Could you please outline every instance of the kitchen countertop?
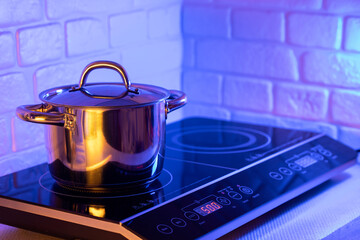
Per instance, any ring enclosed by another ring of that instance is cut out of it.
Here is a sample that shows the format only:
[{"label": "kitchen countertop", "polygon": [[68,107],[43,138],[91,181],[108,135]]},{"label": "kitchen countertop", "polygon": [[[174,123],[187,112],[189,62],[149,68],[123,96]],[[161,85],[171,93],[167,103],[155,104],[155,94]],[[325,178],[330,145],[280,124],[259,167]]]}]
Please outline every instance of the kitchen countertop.
[{"label": "kitchen countertop", "polygon": [[[326,238],[326,240],[339,239],[355,239],[355,237],[360,235],[360,179],[360,165],[358,164],[317,187],[286,203],[258,218],[222,237],[223,240],[230,239],[301,239],[319,239]],[[17,239],[26,240],[41,239],[57,240],[57,238],[0,224],[0,239]]]}]

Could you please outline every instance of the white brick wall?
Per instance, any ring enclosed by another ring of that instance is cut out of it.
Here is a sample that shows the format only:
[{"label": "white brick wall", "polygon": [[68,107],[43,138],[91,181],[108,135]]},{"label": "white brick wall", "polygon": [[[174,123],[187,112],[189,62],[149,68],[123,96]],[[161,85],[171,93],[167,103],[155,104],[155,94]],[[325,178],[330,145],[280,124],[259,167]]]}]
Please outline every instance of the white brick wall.
[{"label": "white brick wall", "polygon": [[303,46],[317,47],[328,48],[332,48],[336,49],[340,48],[341,43],[342,31],[342,20],[339,16],[326,15],[314,14],[292,13],[288,15],[288,24],[287,28],[288,38],[289,43],[295,44]]},{"label": "white brick wall", "polygon": [[18,60],[21,66],[26,66],[31,65],[42,62],[59,59],[62,55],[64,47],[64,34],[60,24],[54,22],[54,24],[35,26],[37,27],[31,27],[18,30],[16,35],[17,39],[19,60]]},{"label": "white brick wall", "polygon": [[331,86],[332,85],[340,87],[360,87],[360,55],[358,54],[342,53],[338,52],[316,51],[312,51],[310,52],[306,52],[303,56],[303,76],[304,80],[309,82],[314,83]]},{"label": "white brick wall", "polygon": [[226,8],[214,8],[193,6],[189,6],[189,7],[185,5],[183,12],[183,31],[185,35],[188,34],[193,35],[206,36],[227,37],[230,32],[229,24],[230,11]]},{"label": "white brick wall", "polygon": [[0,76],[0,94],[1,98],[0,105],[0,114],[2,113],[13,112],[17,106],[21,105],[25,102],[31,104],[33,100],[32,92],[28,90],[32,88],[32,82],[29,81],[28,82],[23,73],[11,73],[4,75]]},{"label": "white brick wall", "polygon": [[[234,10],[232,17],[232,33],[234,38],[245,39],[273,40],[274,41],[284,41],[285,34],[285,27],[284,14],[280,12],[257,11],[251,10]],[[252,23],[252,27],[248,27],[248,23]]]},{"label": "white brick wall", "polygon": [[16,60],[16,54],[14,41],[12,36],[11,33],[7,32],[0,32],[0,52],[2,56],[0,59],[0,69],[10,67],[14,65]]},{"label": "white brick wall", "polygon": [[10,123],[9,116],[3,115],[1,115],[0,120],[0,133],[1,131],[0,138],[0,155],[4,155],[8,154],[11,150],[11,141],[8,140],[11,139],[11,127]]},{"label": "white brick wall", "polygon": [[[12,0],[0,1],[0,141],[0,175],[43,162],[47,161],[44,143],[44,126],[39,124],[32,124],[17,119],[15,115],[15,108],[20,105],[40,102],[37,95],[42,91],[52,87],[78,83],[82,70],[88,63],[98,60],[109,60],[121,63],[128,72],[129,77],[132,82],[139,82],[177,89],[181,88],[182,43],[180,22],[181,10],[181,0],[106,0],[102,1],[92,0],[32,0],[26,1]],[[111,81],[122,81],[118,74],[114,71],[104,69],[91,72],[88,82]],[[169,119],[174,120],[180,117],[180,113],[172,115]]]},{"label": "white brick wall", "polygon": [[100,0],[102,1],[94,0],[86,0],[88,1],[80,0],[60,0],[62,1],[54,0],[46,0],[46,6],[47,4],[46,12],[48,19],[58,19],[71,16],[76,18],[76,15],[82,14],[89,15],[93,15],[99,13],[104,13],[108,14],[111,13],[131,11],[133,8],[133,0]]},{"label": "white brick wall", "polygon": [[[209,2],[214,2],[215,4],[224,5],[232,7],[251,8],[260,8],[268,10],[279,9],[305,10],[314,10],[322,8],[322,0],[255,0],[257,1],[251,0],[210,0]],[[187,0],[187,2],[199,2],[199,0]],[[333,0],[336,1],[338,0]]]},{"label": "white brick wall", "polygon": [[166,41],[158,41],[146,44],[127,47],[121,50],[123,59],[122,61],[125,67],[127,65],[127,72],[136,79],[145,76],[158,74],[164,71],[172,70],[177,69],[181,66],[181,59],[182,47],[181,42],[172,40],[168,40]]},{"label": "white brick wall", "polygon": [[120,46],[126,44],[136,43],[144,41],[147,37],[147,19],[146,12],[142,11],[133,12],[129,13],[112,16],[110,18],[110,31],[111,45],[115,47]]},{"label": "white brick wall", "polygon": [[360,127],[360,115],[358,110],[357,110],[360,103],[360,92],[352,90],[337,90],[333,92],[331,100],[332,108],[331,117],[334,122],[339,123],[343,125],[347,125],[356,127]]},{"label": "white brick wall", "polygon": [[[360,0],[288,0],[284,1],[274,0],[185,0],[183,4],[183,67],[185,72],[183,76],[183,87],[189,94],[189,107],[184,108],[184,115],[189,116],[206,116],[215,117],[295,128],[323,131],[348,143],[352,140],[352,147],[360,148],[360,134],[357,129],[360,125],[360,42]],[[211,90],[201,93],[201,86],[211,86]],[[214,101],[203,101],[213,96]],[[190,84],[197,87],[191,88]]]},{"label": "white brick wall", "polygon": [[79,20],[73,20],[66,23],[67,49],[66,48],[67,56],[73,56],[97,52],[108,48],[108,41],[106,28],[102,22],[96,19],[81,19]]},{"label": "white brick wall", "polygon": [[211,70],[224,72],[244,74],[256,76],[277,78],[289,80],[298,80],[298,74],[297,61],[293,52],[290,48],[284,47],[276,44],[272,44],[243,41],[213,40],[199,40],[197,44],[196,55],[197,58],[196,63],[199,69]]},{"label": "white brick wall", "polygon": [[222,77],[218,74],[191,71],[189,72],[183,72],[183,89],[186,93],[189,101],[193,101],[219,105],[222,101],[221,97],[222,95]]},{"label": "white brick wall", "polygon": [[41,0],[31,0],[27,1],[17,0],[9,0],[5,1],[0,1],[0,27],[6,27],[34,22],[41,20],[43,15]]},{"label": "white brick wall", "polygon": [[274,100],[275,104],[274,113],[280,115],[299,118],[314,120],[321,120],[325,119],[327,113],[328,107],[328,91],[322,88],[314,87],[304,86],[297,84],[286,84],[276,84],[274,91]]},{"label": "white brick wall", "polygon": [[357,0],[340,0],[342,1],[334,0],[324,0],[324,5],[325,9],[332,12],[345,13],[358,13],[360,9],[360,2]]},{"label": "white brick wall", "polygon": [[346,19],[345,33],[345,40],[344,47],[347,51],[348,50],[360,51],[360,46],[358,38],[359,40],[360,38],[360,19],[359,17],[355,18],[353,17],[349,17],[351,18]]},{"label": "white brick wall", "polygon": [[273,108],[272,93],[272,85],[271,81],[260,79],[251,78],[243,77],[237,77],[229,76],[225,77],[224,88],[224,105],[229,107],[263,112],[271,112]]}]

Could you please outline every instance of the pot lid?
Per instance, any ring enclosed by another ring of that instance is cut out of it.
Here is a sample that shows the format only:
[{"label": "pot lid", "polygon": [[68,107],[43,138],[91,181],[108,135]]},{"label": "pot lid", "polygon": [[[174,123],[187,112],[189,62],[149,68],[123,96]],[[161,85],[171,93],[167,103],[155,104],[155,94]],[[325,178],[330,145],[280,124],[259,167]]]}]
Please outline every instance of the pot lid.
[{"label": "pot lid", "polygon": [[[85,107],[114,107],[146,105],[155,103],[163,100],[169,97],[169,91],[163,88],[155,86],[142,84],[131,84],[127,77],[126,73],[122,66],[116,63],[107,61],[99,61],[89,64],[83,71],[79,85],[70,85],[49,89],[40,93],[39,97],[43,101],[56,106]],[[89,73],[96,68],[108,68],[118,71],[124,82],[125,83],[96,83],[86,84],[86,79]]]}]

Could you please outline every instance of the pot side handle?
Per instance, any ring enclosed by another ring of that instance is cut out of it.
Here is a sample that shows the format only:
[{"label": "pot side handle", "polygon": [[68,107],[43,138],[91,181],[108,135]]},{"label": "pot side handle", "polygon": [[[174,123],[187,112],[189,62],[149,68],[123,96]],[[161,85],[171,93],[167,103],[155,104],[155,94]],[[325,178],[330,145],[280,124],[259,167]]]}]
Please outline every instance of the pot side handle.
[{"label": "pot side handle", "polygon": [[24,105],[17,107],[16,112],[17,116],[21,119],[25,121],[36,123],[45,124],[47,124],[59,126],[64,126],[65,121],[64,120],[64,114],[54,111],[53,107],[49,105],[43,104],[36,104],[34,105]]},{"label": "pot side handle", "polygon": [[181,91],[175,90],[168,90],[170,91],[170,95],[168,99],[166,101],[166,114],[167,114],[183,106],[187,103],[187,97],[185,93]]}]

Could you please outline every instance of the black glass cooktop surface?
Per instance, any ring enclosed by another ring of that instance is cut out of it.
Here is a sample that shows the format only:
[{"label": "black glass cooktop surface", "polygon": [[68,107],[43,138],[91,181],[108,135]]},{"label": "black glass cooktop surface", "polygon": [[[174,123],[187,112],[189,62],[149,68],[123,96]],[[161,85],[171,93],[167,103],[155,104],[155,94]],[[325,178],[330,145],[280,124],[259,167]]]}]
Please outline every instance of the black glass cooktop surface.
[{"label": "black glass cooktop surface", "polygon": [[164,169],[158,180],[154,182],[145,188],[133,189],[113,194],[91,194],[84,192],[75,192],[64,189],[56,184],[47,169],[47,164],[36,166],[1,178],[1,185],[0,192],[4,196],[47,206],[99,217],[103,217],[109,220],[119,221],[150,207],[168,200],[202,185],[262,158],[274,152],[313,136],[313,133],[281,129],[199,118],[200,119],[190,119],[167,126],[166,155]]},{"label": "black glass cooktop surface", "polygon": [[[333,154],[326,159],[326,149],[322,146],[333,143],[328,138],[316,143],[312,143],[298,153],[292,153],[280,158],[281,163],[274,172],[271,167],[277,164],[267,164],[264,160],[274,155],[282,153],[293,147],[323,136],[317,133],[224,121],[201,118],[191,118],[167,125],[166,146],[164,168],[158,179],[145,187],[133,188],[119,192],[106,194],[70,191],[57,185],[48,172],[47,164],[43,164],[8,175],[0,177],[0,199],[14,200],[20,202],[88,217],[115,223],[121,222],[131,228],[133,224],[135,231],[137,222],[133,223],[132,218],[171,201],[175,202],[184,195],[188,198],[199,189],[210,184],[218,186],[217,180],[237,172],[263,162],[263,167],[253,168],[248,171],[245,183],[234,182],[234,186],[241,191],[235,191],[230,185],[219,191],[215,188],[209,190],[215,198],[201,205],[200,201],[196,200],[199,206],[186,212],[184,216],[173,218],[179,223],[170,228],[171,223],[157,225],[151,228],[162,236],[173,237],[173,232],[184,222],[194,222],[191,216],[205,214],[198,217],[211,219],[201,210],[208,204],[213,204],[220,209],[214,214],[210,211],[212,216],[225,211],[228,202],[232,202],[243,195],[256,197],[261,196],[260,192],[256,193],[251,189],[250,170],[259,175],[256,180],[259,191],[265,190],[264,183],[274,184],[285,180],[291,176],[292,180],[271,196],[275,196],[299,186],[320,173],[312,173],[315,166],[322,165],[325,170],[330,169],[342,164],[337,155]],[[2,215],[1,221],[7,223],[6,216]],[[348,159],[351,159],[354,153],[350,151]],[[259,204],[266,200],[260,198]],[[261,175],[266,176],[262,181]],[[274,185],[269,189],[275,189]],[[305,157],[300,154],[305,153]],[[295,176],[299,178],[294,180]]]}]

